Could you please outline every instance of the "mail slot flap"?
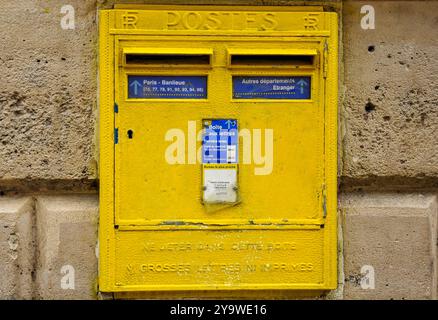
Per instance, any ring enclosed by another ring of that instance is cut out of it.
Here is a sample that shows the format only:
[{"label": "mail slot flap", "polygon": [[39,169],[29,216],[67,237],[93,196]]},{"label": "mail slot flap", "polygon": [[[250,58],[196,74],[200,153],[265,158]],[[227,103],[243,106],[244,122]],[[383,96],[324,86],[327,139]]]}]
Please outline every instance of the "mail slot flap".
[{"label": "mail slot flap", "polygon": [[259,67],[273,67],[306,66],[314,66],[314,57],[318,54],[317,50],[311,49],[265,49],[261,50],[253,49],[236,49],[227,49],[227,63],[229,68],[246,66]]},{"label": "mail slot flap", "polygon": [[137,66],[141,65],[154,66],[173,66],[171,65],[180,66],[198,66],[210,67],[211,65],[213,50],[204,48],[124,48],[123,51],[123,59],[122,59],[124,66]]}]

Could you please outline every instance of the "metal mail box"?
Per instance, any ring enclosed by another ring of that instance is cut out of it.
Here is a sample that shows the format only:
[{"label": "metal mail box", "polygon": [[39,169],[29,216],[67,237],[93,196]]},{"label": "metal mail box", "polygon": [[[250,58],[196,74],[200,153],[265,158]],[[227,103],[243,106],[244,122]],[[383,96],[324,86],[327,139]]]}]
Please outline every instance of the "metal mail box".
[{"label": "metal mail box", "polygon": [[233,293],[303,290],[329,290],[337,287],[336,165],[337,143],[337,14],[318,7],[287,7],[165,6],[122,5],[113,9],[99,11],[100,198],[99,259],[99,291],[110,292],[154,294],[158,292],[170,294],[184,291],[222,294]]}]

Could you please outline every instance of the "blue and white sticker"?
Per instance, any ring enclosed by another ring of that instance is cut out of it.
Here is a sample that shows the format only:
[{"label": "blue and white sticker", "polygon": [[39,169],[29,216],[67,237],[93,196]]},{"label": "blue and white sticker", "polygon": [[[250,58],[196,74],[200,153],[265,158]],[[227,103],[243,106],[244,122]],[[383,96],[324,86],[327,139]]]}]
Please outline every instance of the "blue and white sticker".
[{"label": "blue and white sticker", "polygon": [[238,127],[236,119],[210,119],[208,120],[203,120],[203,124],[204,130],[202,142],[202,162],[205,164],[224,164],[228,163],[233,164],[238,163]]},{"label": "blue and white sticker", "polygon": [[176,99],[207,99],[207,76],[140,76],[128,75],[128,98],[153,98]]},{"label": "blue and white sticker", "polygon": [[233,76],[233,98],[238,99],[310,99],[311,93],[311,76],[288,76],[290,77],[283,76],[279,77],[267,76]]}]

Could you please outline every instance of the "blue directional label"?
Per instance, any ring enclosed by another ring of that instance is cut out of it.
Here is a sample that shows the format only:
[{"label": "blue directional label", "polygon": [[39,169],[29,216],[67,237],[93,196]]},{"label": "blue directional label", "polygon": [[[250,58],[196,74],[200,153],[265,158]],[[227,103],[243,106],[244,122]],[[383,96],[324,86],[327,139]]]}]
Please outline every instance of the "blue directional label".
[{"label": "blue directional label", "polygon": [[279,77],[249,76],[235,76],[233,79],[233,98],[238,99],[310,99],[311,85],[311,76],[297,76],[287,77],[283,76]]},{"label": "blue directional label", "polygon": [[204,164],[215,163],[238,163],[238,131],[237,120],[233,119],[211,119],[209,120],[203,120],[204,131],[202,143],[202,161]]},{"label": "blue directional label", "polygon": [[207,76],[129,76],[128,78],[128,98],[154,98],[177,99],[203,99],[207,98]]}]

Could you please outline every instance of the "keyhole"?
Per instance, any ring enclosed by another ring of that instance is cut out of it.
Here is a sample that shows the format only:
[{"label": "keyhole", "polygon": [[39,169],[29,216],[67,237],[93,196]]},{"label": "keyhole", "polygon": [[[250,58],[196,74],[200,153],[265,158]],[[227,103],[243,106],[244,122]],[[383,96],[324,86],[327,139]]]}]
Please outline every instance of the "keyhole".
[{"label": "keyhole", "polygon": [[130,139],[134,138],[133,137],[133,130],[128,130],[127,132],[129,140]]}]

